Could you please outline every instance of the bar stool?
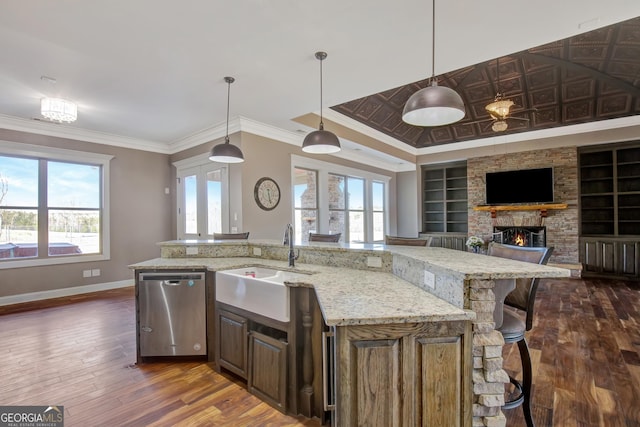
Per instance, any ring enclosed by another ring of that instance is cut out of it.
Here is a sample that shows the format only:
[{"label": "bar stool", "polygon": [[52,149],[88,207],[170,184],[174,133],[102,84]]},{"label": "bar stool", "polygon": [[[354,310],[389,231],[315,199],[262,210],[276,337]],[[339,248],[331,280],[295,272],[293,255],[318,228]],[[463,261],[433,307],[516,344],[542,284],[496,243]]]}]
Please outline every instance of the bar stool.
[{"label": "bar stool", "polygon": [[411,238],[395,236],[385,235],[385,245],[393,245],[416,246],[429,246],[431,241],[431,237],[417,238]]},{"label": "bar stool", "polygon": [[241,240],[248,239],[249,233],[250,232],[247,232],[243,233],[215,233],[213,234],[214,240],[224,240],[239,239]]},{"label": "bar stool", "polygon": [[[532,369],[530,354],[524,332],[531,330],[533,322],[535,297],[538,285],[538,278],[531,279],[515,279],[515,289],[506,295],[504,299],[504,304],[498,304],[500,296],[496,294],[496,311],[494,315],[497,330],[502,333],[505,343],[517,343],[521,361],[522,371],[522,382],[510,376],[510,381],[519,393],[516,397],[506,402],[503,408],[508,410],[523,404],[524,417],[528,427],[535,427],[531,411],[531,404]],[[540,264],[546,264],[553,251],[553,247],[525,247],[506,245],[491,242],[488,247],[487,255]],[[501,320],[501,324],[497,323]]]},{"label": "bar stool", "polygon": [[331,234],[327,234],[311,233],[310,231],[309,236],[309,242],[339,242],[341,235],[341,233]]}]

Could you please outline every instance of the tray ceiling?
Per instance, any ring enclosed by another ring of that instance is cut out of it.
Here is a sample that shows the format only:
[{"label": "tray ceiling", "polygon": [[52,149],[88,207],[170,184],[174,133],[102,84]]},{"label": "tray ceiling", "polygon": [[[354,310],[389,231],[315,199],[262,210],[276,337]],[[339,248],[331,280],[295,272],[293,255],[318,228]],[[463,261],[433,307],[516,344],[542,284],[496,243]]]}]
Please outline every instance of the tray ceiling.
[{"label": "tray ceiling", "polygon": [[[427,128],[413,126],[402,122],[401,115],[406,101],[416,91],[427,86],[430,78],[330,107],[334,110],[416,148],[420,148],[523,132],[598,121],[640,114],[640,17],[620,23],[460,69],[437,76],[439,85],[451,87],[461,95],[466,107],[465,119],[451,125]],[[498,90],[497,77],[497,63],[499,63],[499,87],[505,98],[514,101],[507,130],[499,133],[492,130],[492,121],[484,106],[493,101]]]}]

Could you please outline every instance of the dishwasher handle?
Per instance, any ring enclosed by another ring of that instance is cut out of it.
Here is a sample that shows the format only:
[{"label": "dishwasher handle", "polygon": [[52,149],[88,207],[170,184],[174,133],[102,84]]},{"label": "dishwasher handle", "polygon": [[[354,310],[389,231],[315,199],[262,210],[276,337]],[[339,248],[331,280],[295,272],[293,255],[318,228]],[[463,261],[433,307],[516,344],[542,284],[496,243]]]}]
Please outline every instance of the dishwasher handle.
[{"label": "dishwasher handle", "polygon": [[162,283],[163,285],[168,286],[179,286],[183,283],[182,282],[181,280],[164,280]]}]

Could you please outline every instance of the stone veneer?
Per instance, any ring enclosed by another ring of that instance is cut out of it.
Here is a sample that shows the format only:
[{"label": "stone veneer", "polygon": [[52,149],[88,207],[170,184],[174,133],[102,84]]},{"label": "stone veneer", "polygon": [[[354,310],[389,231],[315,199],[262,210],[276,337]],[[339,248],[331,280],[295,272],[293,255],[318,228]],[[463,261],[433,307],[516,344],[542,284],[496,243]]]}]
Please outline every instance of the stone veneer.
[{"label": "stone veneer", "polygon": [[554,195],[555,203],[565,203],[569,205],[565,210],[549,210],[543,225],[547,226],[547,245],[555,248],[549,263],[579,264],[578,178],[577,147],[564,147],[553,149],[537,150],[475,158],[467,160],[468,198],[469,214],[468,218],[469,234],[480,236],[486,241],[490,241],[493,225],[540,225],[540,211],[498,211],[496,220],[491,218],[490,211],[473,211],[474,207],[485,203],[485,173],[491,172],[549,167],[553,167],[554,175]]}]

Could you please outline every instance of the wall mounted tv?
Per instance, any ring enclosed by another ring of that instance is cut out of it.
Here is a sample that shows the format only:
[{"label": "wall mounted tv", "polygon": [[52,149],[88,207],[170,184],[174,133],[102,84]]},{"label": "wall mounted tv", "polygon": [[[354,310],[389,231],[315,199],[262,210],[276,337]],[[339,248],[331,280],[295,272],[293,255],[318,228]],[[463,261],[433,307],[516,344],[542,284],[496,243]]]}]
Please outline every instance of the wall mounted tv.
[{"label": "wall mounted tv", "polygon": [[486,204],[490,205],[505,204],[549,203],[554,201],[553,182],[553,168],[540,168],[538,169],[531,169],[486,173]]}]

